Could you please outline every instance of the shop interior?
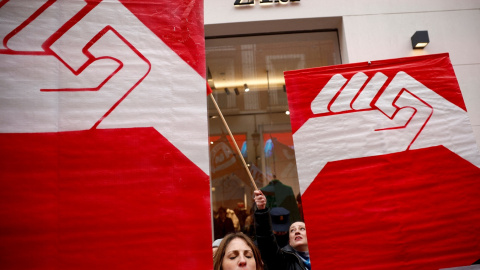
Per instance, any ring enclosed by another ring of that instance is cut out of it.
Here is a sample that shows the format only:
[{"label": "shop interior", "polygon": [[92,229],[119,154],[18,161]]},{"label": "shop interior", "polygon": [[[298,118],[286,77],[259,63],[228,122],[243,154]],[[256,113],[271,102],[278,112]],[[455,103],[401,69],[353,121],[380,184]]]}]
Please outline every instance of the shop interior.
[{"label": "shop interior", "polygon": [[241,231],[253,237],[252,213],[254,188],[236,149],[237,145],[257,186],[267,197],[269,207],[283,207],[290,211],[290,221],[303,220],[295,157],[295,151],[290,124],[287,93],[283,72],[286,71],[341,64],[341,60],[337,30],[310,30],[306,31],[268,33],[258,33],[250,35],[206,37],[206,58],[208,83],[212,89],[212,94],[222,113],[234,138],[233,142],[212,100],[208,99],[210,156],[211,178],[212,222],[214,229],[213,238],[217,239],[232,231]]}]

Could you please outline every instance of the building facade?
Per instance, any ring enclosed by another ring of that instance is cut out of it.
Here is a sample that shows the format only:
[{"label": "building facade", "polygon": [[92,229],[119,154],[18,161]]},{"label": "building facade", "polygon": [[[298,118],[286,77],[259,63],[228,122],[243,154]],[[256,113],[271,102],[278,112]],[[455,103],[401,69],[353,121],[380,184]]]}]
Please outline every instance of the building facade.
[{"label": "building facade", "polygon": [[[361,1],[329,0],[266,1],[262,0],[204,0],[206,49],[208,78],[232,131],[240,145],[245,144],[243,155],[248,163],[258,169],[261,175],[259,182],[260,187],[268,185],[272,179],[278,178],[292,187],[295,195],[299,194],[296,175],[292,172],[295,166],[287,163],[280,164],[282,157],[268,156],[268,138],[290,133],[287,99],[282,92],[281,70],[297,69],[441,53],[449,53],[451,61],[459,83],[477,142],[480,146],[480,34],[480,0],[447,1],[443,0],[404,1],[382,0]],[[229,194],[227,189],[212,179],[212,205],[214,211],[221,206],[233,209],[241,200],[248,211],[251,201],[251,187],[237,179],[242,194]],[[414,32],[427,30],[430,42],[424,49],[412,49],[411,38]],[[217,138],[226,132],[219,121],[214,119],[216,113],[210,103],[209,113],[212,118],[209,123],[210,137]],[[235,63],[234,56],[221,55],[227,51],[237,51],[242,64]],[[243,92],[248,86],[257,90],[257,97],[253,98]],[[279,172],[287,167],[294,167],[288,172]],[[225,197],[238,198],[226,203]],[[219,60],[229,59],[231,66]],[[256,103],[258,107],[252,108],[247,107]],[[286,58],[290,61],[279,61]],[[284,146],[290,143],[283,141]]]},{"label": "building facade", "polygon": [[[477,31],[480,27],[480,1],[476,0],[444,1],[432,0],[417,1],[413,0],[400,1],[386,0],[361,1],[331,0],[314,1],[304,0],[294,2],[261,4],[259,0],[255,0],[253,5],[234,6],[235,0],[227,1],[205,0],[205,37],[291,31],[302,31],[316,29],[338,29],[342,63],[350,63],[449,52],[466,105],[478,143],[480,144],[480,87],[480,36]],[[428,30],[430,42],[423,50],[412,50],[410,38],[417,30]]]}]

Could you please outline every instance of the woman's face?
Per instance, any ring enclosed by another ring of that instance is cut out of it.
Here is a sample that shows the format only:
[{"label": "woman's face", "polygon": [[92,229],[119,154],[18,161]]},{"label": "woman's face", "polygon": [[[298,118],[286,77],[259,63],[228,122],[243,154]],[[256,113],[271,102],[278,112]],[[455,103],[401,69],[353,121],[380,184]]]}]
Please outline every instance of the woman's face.
[{"label": "woman's face", "polygon": [[304,251],[302,252],[308,251],[308,245],[306,233],[305,223],[301,222],[295,222],[290,226],[289,235],[289,244],[295,249],[299,251]]},{"label": "woman's face", "polygon": [[225,255],[223,259],[222,266],[222,270],[234,270],[238,269],[249,270],[256,270],[256,265],[255,258],[252,250],[243,239],[239,238],[235,238],[228,244],[225,251]]}]

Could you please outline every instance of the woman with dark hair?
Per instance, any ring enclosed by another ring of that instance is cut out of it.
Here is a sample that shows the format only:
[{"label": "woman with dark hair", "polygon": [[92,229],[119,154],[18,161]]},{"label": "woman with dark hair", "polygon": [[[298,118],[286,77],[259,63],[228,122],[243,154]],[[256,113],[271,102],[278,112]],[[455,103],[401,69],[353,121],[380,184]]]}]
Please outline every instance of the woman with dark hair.
[{"label": "woman with dark hair", "polygon": [[263,270],[264,268],[260,253],[258,249],[249,237],[242,233],[232,233],[225,236],[219,246],[213,258],[214,264],[214,270],[233,270],[237,269],[256,270]]},{"label": "woman with dark hair", "polygon": [[308,244],[305,223],[301,221],[296,221],[290,225],[288,234],[289,236],[289,244],[282,248],[278,246],[276,238],[273,232],[270,211],[266,206],[267,199],[260,190],[255,190],[254,193],[255,197],[254,198],[257,208],[254,215],[255,219],[256,238],[261,255],[268,269],[283,270],[311,270],[310,258],[308,250]]}]

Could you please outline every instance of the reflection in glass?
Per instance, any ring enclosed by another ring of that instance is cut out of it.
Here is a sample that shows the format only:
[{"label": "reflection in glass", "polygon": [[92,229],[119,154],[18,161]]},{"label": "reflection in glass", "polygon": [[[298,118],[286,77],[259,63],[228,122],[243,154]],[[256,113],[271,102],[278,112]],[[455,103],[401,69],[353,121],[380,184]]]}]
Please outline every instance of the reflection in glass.
[{"label": "reflection in glass", "polygon": [[[302,218],[298,181],[290,122],[284,76],[284,71],[340,64],[340,55],[336,30],[314,32],[274,34],[206,39],[207,80],[213,91],[213,96],[221,109],[232,132],[257,186],[265,192],[270,207],[281,206],[291,211],[291,222]],[[224,216],[230,218],[235,231],[241,231],[253,237],[253,187],[233,144],[220,118],[212,117],[218,115],[214,106],[209,100],[210,157],[213,219],[214,227],[221,226],[219,221],[224,220]],[[217,233],[214,238],[222,237],[221,233]]]}]

